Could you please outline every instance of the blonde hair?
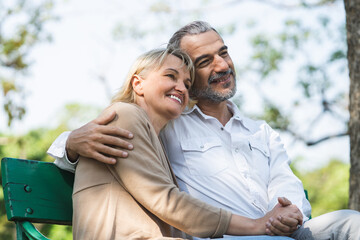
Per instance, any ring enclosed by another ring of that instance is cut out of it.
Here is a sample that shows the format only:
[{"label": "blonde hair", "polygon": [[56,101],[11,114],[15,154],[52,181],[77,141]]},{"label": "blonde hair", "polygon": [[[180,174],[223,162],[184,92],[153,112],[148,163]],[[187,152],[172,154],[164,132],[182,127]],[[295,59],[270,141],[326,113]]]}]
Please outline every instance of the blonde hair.
[{"label": "blonde hair", "polygon": [[132,85],[132,80],[135,74],[141,77],[146,79],[147,74],[151,71],[158,70],[163,64],[167,56],[173,55],[181,59],[186,68],[190,73],[191,83],[193,83],[195,77],[195,73],[194,66],[190,58],[186,53],[179,49],[167,48],[163,48],[159,49],[155,49],[147,52],[139,56],[135,61],[129,71],[123,85],[119,91],[112,99],[112,103],[119,102],[134,103],[136,99],[136,95],[134,92]]}]

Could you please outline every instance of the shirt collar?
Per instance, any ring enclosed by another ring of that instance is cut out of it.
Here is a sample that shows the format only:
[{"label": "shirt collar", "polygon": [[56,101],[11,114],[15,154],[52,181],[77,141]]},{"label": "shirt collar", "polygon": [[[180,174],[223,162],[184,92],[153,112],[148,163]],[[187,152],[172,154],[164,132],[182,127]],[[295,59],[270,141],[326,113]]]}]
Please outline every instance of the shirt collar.
[{"label": "shirt collar", "polygon": [[[227,101],[227,106],[233,114],[232,119],[235,119],[232,121],[239,121],[245,128],[250,129],[252,126],[252,122],[247,118],[243,116],[238,108],[232,101],[228,100]],[[183,115],[187,115],[193,113],[198,113],[201,117],[205,119],[210,119],[214,117],[212,117],[207,115],[202,112],[200,108],[196,105],[195,105],[191,108],[186,108],[182,114]]]}]

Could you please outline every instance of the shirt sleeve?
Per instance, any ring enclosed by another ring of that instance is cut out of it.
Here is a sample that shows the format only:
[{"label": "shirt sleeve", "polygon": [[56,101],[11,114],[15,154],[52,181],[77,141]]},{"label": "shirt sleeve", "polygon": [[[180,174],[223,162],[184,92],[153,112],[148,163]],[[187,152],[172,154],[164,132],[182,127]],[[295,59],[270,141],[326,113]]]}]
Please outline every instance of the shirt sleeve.
[{"label": "shirt sleeve", "polygon": [[299,208],[303,215],[304,221],[308,220],[311,213],[311,207],[309,202],[306,198],[304,191],[303,185],[299,178],[295,176],[290,167],[290,160],[287,154],[283,144],[278,133],[274,131],[271,127],[267,125],[267,133],[269,137],[270,161],[270,179],[268,189],[269,201],[269,211],[278,203],[277,197],[286,197],[294,204]]},{"label": "shirt sleeve", "polygon": [[144,207],[165,222],[191,235],[201,237],[221,237],[226,231],[229,225],[231,216],[231,212],[204,203],[179,190],[172,178],[170,167],[167,162],[163,151],[161,147],[156,147],[157,141],[160,145],[159,139],[147,120],[145,113],[142,113],[140,108],[137,113],[127,111],[123,108],[117,113],[128,117],[124,118],[118,118],[110,124],[129,130],[134,134],[134,138],[130,140],[134,146],[134,150],[130,152],[128,157],[124,159],[119,159],[115,165],[108,165],[109,169],[122,186]]},{"label": "shirt sleeve", "polygon": [[72,172],[74,173],[78,160],[74,163],[70,162],[67,156],[66,150],[65,148],[67,139],[68,139],[70,132],[71,131],[66,131],[61,134],[52,144],[49,149],[48,148],[47,154],[54,158],[55,158],[54,164],[58,167],[67,171]]}]

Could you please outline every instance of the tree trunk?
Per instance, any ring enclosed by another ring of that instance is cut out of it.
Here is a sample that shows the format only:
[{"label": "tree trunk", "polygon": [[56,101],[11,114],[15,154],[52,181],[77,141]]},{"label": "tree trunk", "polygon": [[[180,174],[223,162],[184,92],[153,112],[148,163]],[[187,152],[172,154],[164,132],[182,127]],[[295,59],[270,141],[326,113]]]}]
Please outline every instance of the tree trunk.
[{"label": "tree trunk", "polygon": [[346,13],[346,21],[347,37],[348,51],[347,53],[350,79],[349,102],[350,119],[349,124],[350,146],[350,160],[351,164],[350,173],[350,189],[349,208],[351,209],[360,210],[360,137],[360,0],[344,0]]}]

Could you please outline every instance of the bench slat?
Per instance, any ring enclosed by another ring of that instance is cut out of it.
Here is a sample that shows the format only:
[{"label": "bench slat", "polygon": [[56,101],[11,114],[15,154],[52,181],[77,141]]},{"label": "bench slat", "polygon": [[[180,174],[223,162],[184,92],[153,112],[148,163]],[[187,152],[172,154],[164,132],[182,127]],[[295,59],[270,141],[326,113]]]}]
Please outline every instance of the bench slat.
[{"label": "bench slat", "polygon": [[4,197],[8,219],[12,221],[23,221],[71,225],[72,221],[72,193],[74,177],[72,173],[59,169],[52,163],[12,158],[4,158],[2,161],[2,175],[3,181]]}]

